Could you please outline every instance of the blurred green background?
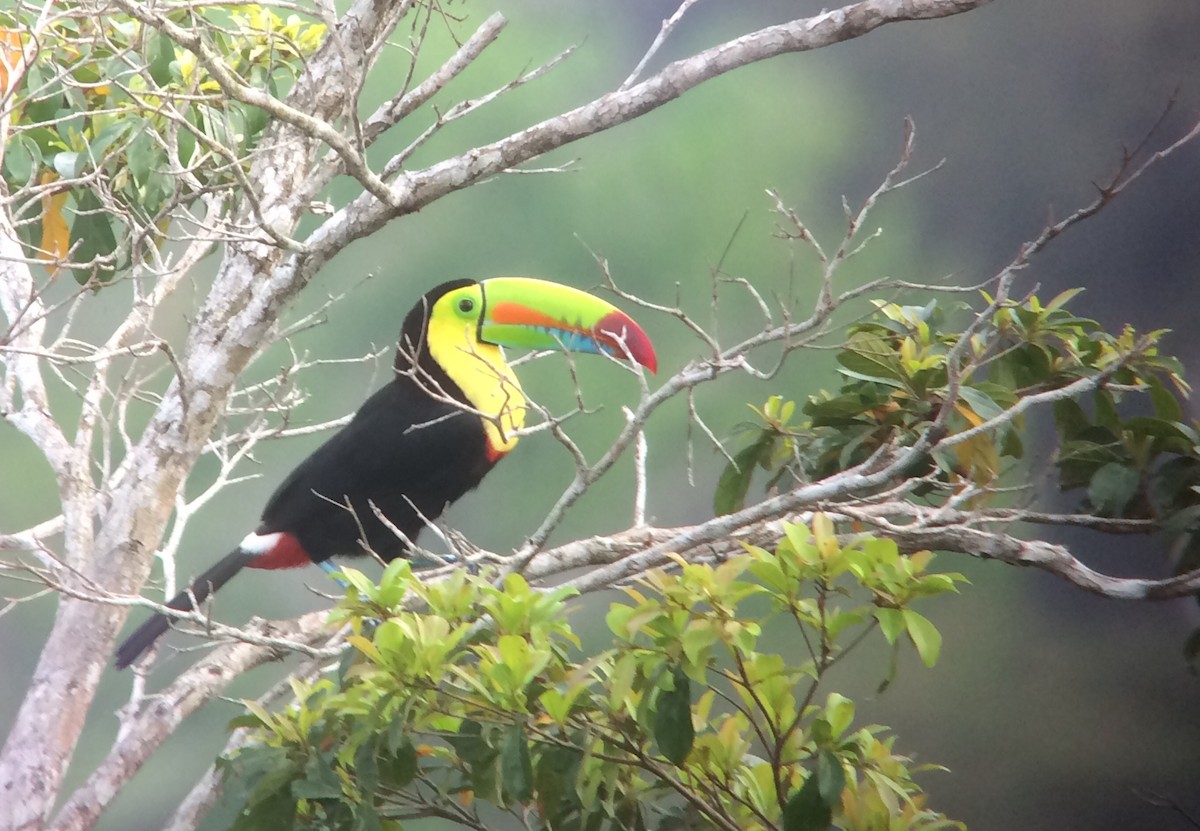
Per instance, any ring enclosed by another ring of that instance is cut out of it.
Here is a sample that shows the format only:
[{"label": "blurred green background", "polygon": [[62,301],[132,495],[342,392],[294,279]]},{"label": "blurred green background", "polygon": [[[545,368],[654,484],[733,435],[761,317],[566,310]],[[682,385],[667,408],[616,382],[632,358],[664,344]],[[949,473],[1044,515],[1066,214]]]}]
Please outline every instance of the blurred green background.
[{"label": "blurred green background", "polygon": [[[317,357],[348,358],[392,341],[404,312],[426,287],[456,276],[536,275],[587,288],[600,282],[590,250],[606,258],[618,283],[651,301],[672,303],[679,285],[687,308],[707,323],[711,268],[750,280],[761,292],[811,302],[818,272],[812,257],[771,237],[775,222],[764,188],[777,189],[830,250],[841,233],[841,197],[857,206],[896,161],[906,115],[918,125],[916,171],[947,158],[938,174],[891,197],[871,219],[885,234],[842,274],[846,284],[885,274],[922,281],[979,282],[1005,264],[1051,213],[1061,217],[1085,201],[1179,91],[1163,136],[1180,135],[1200,113],[1200,4],[1160,0],[1002,0],[951,20],[890,26],[861,40],[736,71],[633,123],[560,151],[536,165],[579,161],[565,175],[505,176],[448,198],[352,247],[325,269],[291,313],[296,318],[334,294],[350,293],[293,344]],[[1134,606],[1088,596],[1038,572],[944,556],[941,566],[968,572],[974,585],[928,612],[946,635],[942,661],[932,672],[909,660],[887,694],[872,692],[886,669],[886,653],[864,653],[840,677],[865,721],[888,723],[901,735],[897,747],[951,770],[924,774],[932,805],[976,829],[1186,828],[1185,820],[1146,797],[1157,793],[1200,815],[1200,687],[1179,656],[1184,637],[1200,620],[1194,602]],[[1023,289],[1087,286],[1075,308],[1109,327],[1173,328],[1170,347],[1191,366],[1200,357],[1193,319],[1200,294],[1200,149],[1193,146],[1159,167],[1095,220],[1063,237],[1023,275]],[[511,21],[498,43],[437,104],[484,92],[577,43],[579,51],[554,72],[445,130],[413,157],[418,166],[502,135],[618,86],[676,4],[657,0],[499,0],[461,5],[471,28],[497,8]],[[570,479],[570,458],[547,436],[533,437],[448,515],[456,526],[493,551],[516,546]],[[174,737],[120,800],[105,829],[155,829],[220,748],[237,704],[215,701]],[[687,413],[681,401],[665,410],[650,430],[652,522],[667,525],[705,520],[722,459],[695,433],[695,488],[687,484]],[[260,479],[229,489],[198,516],[180,553],[180,575],[192,574],[240,540],[282,474],[322,440],[313,436],[262,446]],[[773,392],[796,398],[838,384],[827,352],[800,353],[771,384],[738,379],[698,395],[698,406],[720,436]],[[770,23],[820,11],[819,2],[710,2],[695,6],[655,65]],[[0,529],[17,529],[50,516],[55,489],[34,451],[13,429],[0,427]],[[293,614],[326,603],[304,587],[329,588],[315,570],[301,574],[247,574],[222,592],[218,609],[226,619]],[[11,720],[49,624],[52,600],[22,605],[0,619],[0,723]],[[599,361],[580,363],[588,404],[603,407],[574,426],[593,459],[620,424],[620,405],[636,399],[635,381]],[[331,365],[303,376],[312,396],[298,417],[313,422],[352,410],[380,376],[368,365]],[[1153,540],[1062,536],[1094,567],[1120,574],[1161,575],[1170,567]],[[616,470],[580,503],[555,539],[622,528],[629,518],[630,470]],[[71,778],[81,782],[112,740],[130,676],[113,672],[104,682]],[[703,352],[677,321],[632,309],[656,342],[664,375]],[[571,403],[562,363],[551,359],[521,370],[528,390],[558,411]],[[755,306],[735,289],[724,289],[719,332],[726,340],[755,331]],[[1029,475],[1045,506],[1071,507],[1075,496],[1056,494],[1035,432]],[[404,56],[394,49],[366,92],[367,108],[391,92]],[[288,361],[276,348],[247,372],[247,379],[269,377]],[[270,668],[241,681],[230,696],[254,696],[278,670]],[[123,302],[114,289],[94,299],[96,327]],[[428,111],[399,134],[381,154],[403,145],[427,125]],[[210,481],[215,467],[205,462],[194,473],[193,491]],[[160,684],[187,664],[174,657],[153,678]],[[342,181],[329,197],[339,205],[356,192]],[[588,630],[595,615],[584,606],[575,623]],[[178,337],[190,305],[175,310]]]}]

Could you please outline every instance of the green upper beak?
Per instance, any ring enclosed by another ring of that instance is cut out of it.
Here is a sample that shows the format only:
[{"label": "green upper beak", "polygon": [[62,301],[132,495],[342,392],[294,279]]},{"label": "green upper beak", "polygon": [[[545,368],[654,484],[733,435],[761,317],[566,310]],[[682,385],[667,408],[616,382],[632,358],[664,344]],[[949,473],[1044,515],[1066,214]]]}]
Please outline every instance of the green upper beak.
[{"label": "green upper beak", "polygon": [[631,359],[653,372],[657,369],[657,358],[648,336],[629,316],[605,301],[579,290],[551,282],[529,278],[501,277],[481,281],[484,308],[479,325],[479,340],[502,346],[533,349],[566,349],[579,352],[603,353],[621,359]]}]

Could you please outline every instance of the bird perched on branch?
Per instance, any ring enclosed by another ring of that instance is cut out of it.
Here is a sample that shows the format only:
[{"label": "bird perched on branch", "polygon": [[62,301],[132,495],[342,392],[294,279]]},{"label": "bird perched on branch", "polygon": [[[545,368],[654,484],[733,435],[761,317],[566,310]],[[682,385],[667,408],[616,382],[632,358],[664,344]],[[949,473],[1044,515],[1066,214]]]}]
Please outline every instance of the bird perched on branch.
[{"label": "bird perched on branch", "polygon": [[[513,448],[524,422],[526,400],[514,372],[504,359],[501,346],[600,353],[633,361],[655,372],[657,359],[649,339],[633,320],[610,304],[584,292],[549,282],[525,278],[495,278],[482,281],[460,280],[445,283],[425,294],[407,315],[402,326],[391,381],[367,399],[350,422],[292,471],[267,502],[258,528],[166,605],[174,610],[192,610],[244,568],[281,569],[314,563],[333,573],[332,557],[366,554],[368,549],[387,561],[403,556],[426,522],[439,516],[445,507],[479,484],[486,473]],[[169,628],[168,618],[157,613],[135,630],[117,649],[116,666],[123,669],[135,661]]]}]

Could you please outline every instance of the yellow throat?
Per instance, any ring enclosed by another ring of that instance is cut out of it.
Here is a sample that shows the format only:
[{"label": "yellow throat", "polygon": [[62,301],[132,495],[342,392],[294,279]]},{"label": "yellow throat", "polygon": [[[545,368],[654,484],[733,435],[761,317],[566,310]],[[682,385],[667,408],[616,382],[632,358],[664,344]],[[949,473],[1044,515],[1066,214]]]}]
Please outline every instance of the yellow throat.
[{"label": "yellow throat", "polygon": [[490,450],[498,456],[509,452],[518,442],[516,432],[525,424],[526,400],[516,375],[506,362],[500,347],[478,341],[474,326],[452,316],[438,315],[436,308],[428,323],[427,340],[430,355],[462,391],[471,405],[481,416]]}]

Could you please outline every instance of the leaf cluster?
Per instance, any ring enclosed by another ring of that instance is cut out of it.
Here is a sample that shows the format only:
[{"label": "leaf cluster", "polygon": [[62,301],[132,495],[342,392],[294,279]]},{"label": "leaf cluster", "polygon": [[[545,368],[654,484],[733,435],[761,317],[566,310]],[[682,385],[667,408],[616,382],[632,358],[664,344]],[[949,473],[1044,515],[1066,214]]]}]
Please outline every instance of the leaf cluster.
[{"label": "leaf cluster", "polygon": [[[942,417],[948,440],[930,454],[917,495],[970,482],[983,489],[996,484],[1006,464],[1023,458],[1026,419],[1018,404],[1031,396],[1051,394],[1083,379],[1096,379],[1096,421],[1091,420],[1070,396],[1055,405],[1060,445],[1058,461],[1062,488],[1090,487],[1091,507],[1104,515],[1123,516],[1136,501],[1139,475],[1160,463],[1165,453],[1197,459],[1194,427],[1184,426],[1180,398],[1188,393],[1178,361],[1157,351],[1163,330],[1140,335],[1128,328],[1114,336],[1093,320],[1074,316],[1065,306],[1079,291],[1067,291],[1044,303],[1035,295],[1018,302],[997,303],[984,293],[985,309],[958,308],[963,326],[948,325],[946,311],[936,299],[921,307],[876,302],[873,315],[852,327],[836,358],[844,382],[835,394],[824,391],[809,397],[801,411],[807,419],[791,425],[794,404],[777,395],[768,401],[756,423],[743,425],[745,444],[724,471],[713,502],[720,513],[743,507],[755,464],[769,471],[769,488],[789,474],[796,480],[820,479],[862,463],[883,446],[910,446]],[[1123,393],[1143,394],[1154,404],[1154,416],[1120,420],[1114,404]],[[1102,466],[1117,463],[1095,481]],[[1167,487],[1177,504],[1180,489]],[[1191,476],[1194,462],[1183,466]]]},{"label": "leaf cluster", "polygon": [[[12,211],[27,255],[52,264],[70,262],[77,282],[98,286],[133,264],[141,246],[161,247],[168,232],[168,218],[204,194],[243,187],[249,157],[268,124],[266,112],[227,96],[194,54],[158,31],[123,14],[96,15],[88,4],[64,3],[53,24],[30,39],[36,10],[29,8],[0,15],[0,31],[10,60],[24,51],[30,62],[23,81],[6,104],[13,115],[1,173],[9,193],[24,194]],[[171,12],[167,19],[200,38],[239,82],[277,97],[288,89],[324,36],[325,26],[294,15],[284,18],[259,5],[207,4]]]},{"label": "leaf cluster", "polygon": [[[531,829],[711,829],[935,828],[955,825],[926,807],[911,760],[896,753],[885,727],[854,724],[855,703],[837,692],[817,693],[831,666],[870,635],[913,645],[927,665],[937,660],[941,636],[911,605],[955,589],[959,575],[929,572],[930,554],[902,557],[892,542],[867,536],[840,539],[829,519],[819,514],[811,528],[793,524],[775,552],[753,547],[717,566],[679,561],[676,568],[650,572],[607,610],[608,648],[586,656],[567,618],[570,589],[537,591],[510,573],[498,585],[460,570],[441,582],[421,583],[405,562],[392,563],[377,586],[352,569],[344,572],[351,588],[334,616],[351,627],[351,648],[338,676],[295,687],[297,704],[278,714],[253,705],[238,725],[254,727],[259,741],[225,762],[225,821],[235,828],[398,828],[407,820],[435,816],[469,828],[490,827],[496,810],[511,812]],[[800,657],[771,649],[767,632],[786,626],[801,634],[784,642],[806,644]]]}]

